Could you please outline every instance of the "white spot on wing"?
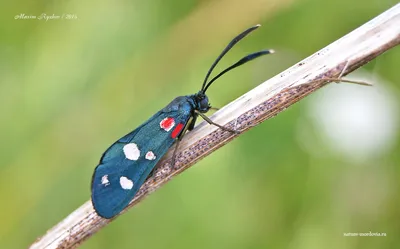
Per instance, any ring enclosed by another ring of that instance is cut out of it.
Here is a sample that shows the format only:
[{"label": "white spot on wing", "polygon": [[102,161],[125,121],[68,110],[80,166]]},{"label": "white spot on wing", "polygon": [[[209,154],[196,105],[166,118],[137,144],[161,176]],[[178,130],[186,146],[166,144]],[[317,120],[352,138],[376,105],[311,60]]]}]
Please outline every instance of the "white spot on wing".
[{"label": "white spot on wing", "polygon": [[149,160],[155,160],[156,158],[155,154],[151,151],[148,151],[145,156],[146,159]]},{"label": "white spot on wing", "polygon": [[109,180],[108,179],[108,175],[104,175],[101,179],[101,184],[107,186],[110,184]]},{"label": "white spot on wing", "polygon": [[140,155],[140,151],[135,143],[128,143],[130,144],[126,144],[123,148],[123,151],[127,159],[132,160],[136,160],[138,159]]},{"label": "white spot on wing", "polygon": [[132,189],[133,185],[133,181],[124,176],[123,176],[121,177],[120,178],[120,184],[122,188],[128,190]]}]

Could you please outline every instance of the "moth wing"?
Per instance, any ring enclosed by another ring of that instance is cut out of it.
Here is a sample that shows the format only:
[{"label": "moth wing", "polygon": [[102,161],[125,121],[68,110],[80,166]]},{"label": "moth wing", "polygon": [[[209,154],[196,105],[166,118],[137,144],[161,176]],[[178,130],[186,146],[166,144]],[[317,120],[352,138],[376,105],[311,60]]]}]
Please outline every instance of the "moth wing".
[{"label": "moth wing", "polygon": [[[98,214],[103,217],[108,219],[113,217],[122,211],[129,203],[131,201],[154,167],[148,163],[142,162],[125,163],[121,160],[108,160],[110,161],[98,165],[94,174],[92,182],[92,203]],[[135,168],[135,170],[130,170],[130,167]],[[156,161],[151,164],[156,164]]]},{"label": "moth wing", "polygon": [[[129,203],[134,197],[157,163],[173,144],[175,140],[171,135],[178,126],[177,124],[186,123],[190,116],[186,115],[182,116],[177,112],[168,112],[170,113],[159,112],[151,118],[144,124],[122,138],[108,148],[101,158],[100,163],[95,170],[92,179],[92,202],[94,207],[99,215],[105,218],[111,218],[121,212]],[[167,131],[163,129],[160,125],[162,121],[167,118],[174,118],[174,127]]]},{"label": "moth wing", "polygon": [[159,116],[162,115],[162,111],[158,112],[149,119],[144,123],[131,132],[121,138],[116,142],[109,147],[103,154],[100,160],[100,164],[114,159],[119,152],[120,152],[121,146],[118,146],[118,144],[126,144],[132,141],[136,134],[141,131],[141,129],[153,120],[158,119]]}]

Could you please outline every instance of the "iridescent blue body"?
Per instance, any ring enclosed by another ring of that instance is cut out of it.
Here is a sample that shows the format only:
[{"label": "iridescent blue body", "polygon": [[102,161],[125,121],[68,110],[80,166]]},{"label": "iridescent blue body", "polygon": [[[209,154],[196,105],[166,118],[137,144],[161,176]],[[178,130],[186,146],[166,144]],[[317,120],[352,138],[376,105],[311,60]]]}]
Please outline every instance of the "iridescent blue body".
[{"label": "iridescent blue body", "polygon": [[[195,95],[178,97],[140,126],[130,133],[126,135],[110,146],[105,152],[100,160],[100,164],[96,168],[92,180],[92,199],[93,205],[98,214],[105,218],[111,218],[122,211],[129,203],[133,198],[141,186],[153,170],[156,164],[169,149],[188,124],[190,117],[194,115],[194,109],[203,109],[197,105]],[[123,147],[129,144],[135,144],[139,155],[136,160],[129,159],[126,155]],[[122,188],[121,177],[133,183],[131,188]],[[168,130],[162,127],[162,120],[173,120],[174,125],[170,125]],[[150,150],[154,156],[146,160],[146,156]],[[207,104],[206,109],[208,106],[208,99]]]},{"label": "iridescent blue body", "polygon": [[[212,71],[221,58],[240,40],[252,31],[259,27],[259,24],[246,30],[233,39],[223,51],[210,68],[206,76],[201,89],[198,93],[192,95],[177,97],[168,105],[137,128],[114,143],[106,150],[100,160],[99,164],[96,168],[92,177],[91,189],[93,206],[99,216],[109,219],[117,215],[129,204],[145,181],[154,169],[157,163],[167,152],[174,143],[182,138],[185,132],[193,129],[197,118],[199,115],[208,122],[230,132],[236,132],[213,122],[204,115],[211,107],[205,92],[212,83],[221,76],[232,69],[265,54],[273,53],[273,50],[263,50],[246,56],[231,66],[224,70],[208,82],[207,81]],[[175,149],[173,156],[173,163],[176,151]]]}]

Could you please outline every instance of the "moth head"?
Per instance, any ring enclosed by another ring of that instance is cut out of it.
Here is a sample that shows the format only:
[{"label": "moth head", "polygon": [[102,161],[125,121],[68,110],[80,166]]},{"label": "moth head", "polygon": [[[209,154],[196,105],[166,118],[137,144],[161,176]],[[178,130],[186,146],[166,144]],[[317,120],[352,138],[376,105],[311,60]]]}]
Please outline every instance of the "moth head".
[{"label": "moth head", "polygon": [[196,109],[201,112],[204,113],[208,112],[211,107],[209,103],[209,99],[208,98],[204,93],[200,92],[194,95],[196,105]]}]

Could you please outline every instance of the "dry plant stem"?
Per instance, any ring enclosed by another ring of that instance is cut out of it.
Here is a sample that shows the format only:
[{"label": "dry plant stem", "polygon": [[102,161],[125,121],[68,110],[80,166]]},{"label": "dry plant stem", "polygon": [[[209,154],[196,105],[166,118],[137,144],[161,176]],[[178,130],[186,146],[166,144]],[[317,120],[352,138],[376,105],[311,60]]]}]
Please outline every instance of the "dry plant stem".
[{"label": "dry plant stem", "polygon": [[[221,109],[211,117],[214,122],[225,125],[229,128],[243,131],[247,130],[263,121],[276,115],[291,105],[325,85],[342,74],[346,74],[365,64],[379,55],[400,43],[400,3],[393,7],[362,26],[299,63],[260,85]],[[173,147],[158,165],[158,169],[152,177],[146,181],[132,202],[129,208],[137,204],[149,194],[171,179],[171,177],[178,174],[191,166],[196,162],[230,141],[235,137],[239,136],[202,122],[200,125],[186,135],[180,144],[178,149],[175,167],[171,172],[170,165]],[[112,221],[101,218],[93,210],[91,202],[88,201],[51,229],[42,237],[37,239],[30,248],[76,248],[84,241],[103,227]]]}]

